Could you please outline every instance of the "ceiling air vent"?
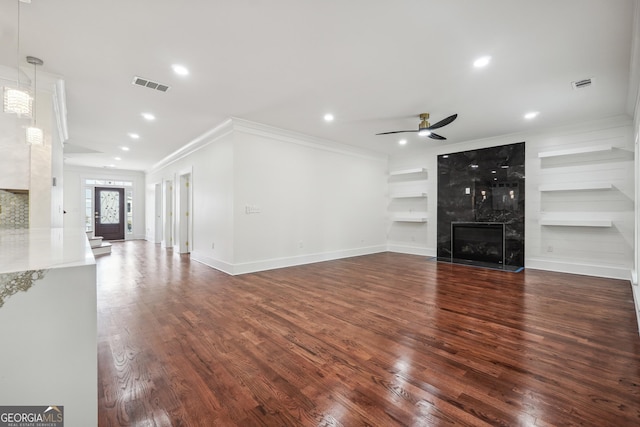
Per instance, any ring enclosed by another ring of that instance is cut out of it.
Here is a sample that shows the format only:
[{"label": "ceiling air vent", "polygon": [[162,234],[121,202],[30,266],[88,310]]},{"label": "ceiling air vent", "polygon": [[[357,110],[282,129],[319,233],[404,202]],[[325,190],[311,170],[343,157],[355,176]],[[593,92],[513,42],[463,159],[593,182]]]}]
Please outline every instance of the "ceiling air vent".
[{"label": "ceiling air vent", "polygon": [[163,84],[147,79],[135,75],[132,84],[141,86],[156,90],[163,92],[167,92],[170,88],[170,86]]},{"label": "ceiling air vent", "polygon": [[584,79],[572,82],[572,86],[574,90],[585,88],[590,86],[594,83],[592,78],[587,78],[589,79]]}]

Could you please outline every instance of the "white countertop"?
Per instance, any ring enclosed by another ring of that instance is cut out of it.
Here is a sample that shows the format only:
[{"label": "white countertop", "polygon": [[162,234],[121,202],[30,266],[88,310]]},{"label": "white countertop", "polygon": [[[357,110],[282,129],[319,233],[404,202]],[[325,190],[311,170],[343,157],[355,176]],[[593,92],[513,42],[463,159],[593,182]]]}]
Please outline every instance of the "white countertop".
[{"label": "white countertop", "polygon": [[0,274],[31,270],[47,269],[95,264],[95,260],[85,231],[79,228],[75,229],[53,228],[46,229],[38,228],[28,229],[0,229]]}]

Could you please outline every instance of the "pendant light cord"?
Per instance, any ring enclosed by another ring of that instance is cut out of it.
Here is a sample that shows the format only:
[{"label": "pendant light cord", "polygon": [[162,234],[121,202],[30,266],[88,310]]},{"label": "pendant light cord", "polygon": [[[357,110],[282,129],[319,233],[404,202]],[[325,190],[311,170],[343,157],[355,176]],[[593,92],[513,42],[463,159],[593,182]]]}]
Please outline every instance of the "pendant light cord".
[{"label": "pendant light cord", "polygon": [[32,109],[33,113],[34,127],[37,127],[37,74],[36,67],[37,69],[37,64],[34,60],[33,67],[34,65],[34,101]]},{"label": "pendant light cord", "polygon": [[17,14],[17,36],[16,55],[17,77],[17,89],[20,90],[20,66],[19,68],[20,60],[20,22],[21,18],[20,14],[21,8],[20,4],[20,0],[17,0],[18,5]]}]

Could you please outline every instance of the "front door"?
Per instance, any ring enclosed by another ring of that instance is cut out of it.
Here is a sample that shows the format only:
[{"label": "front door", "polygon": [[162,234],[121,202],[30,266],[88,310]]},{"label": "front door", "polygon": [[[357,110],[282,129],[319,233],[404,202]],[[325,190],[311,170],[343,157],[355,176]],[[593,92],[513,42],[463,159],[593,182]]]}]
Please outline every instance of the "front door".
[{"label": "front door", "polygon": [[94,235],[97,237],[103,237],[104,240],[124,240],[125,221],[124,208],[125,203],[124,194],[124,189],[112,188],[105,188],[95,187],[95,222]]}]

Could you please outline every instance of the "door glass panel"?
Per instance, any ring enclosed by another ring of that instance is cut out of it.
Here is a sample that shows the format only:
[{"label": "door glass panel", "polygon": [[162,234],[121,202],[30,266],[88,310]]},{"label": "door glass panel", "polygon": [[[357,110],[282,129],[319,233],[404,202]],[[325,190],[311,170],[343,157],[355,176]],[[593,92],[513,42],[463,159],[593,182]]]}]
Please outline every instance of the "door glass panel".
[{"label": "door glass panel", "polygon": [[126,229],[128,234],[132,234],[133,211],[132,207],[133,201],[132,194],[132,190],[127,190],[126,193],[126,209],[127,225]]},{"label": "door glass panel", "polygon": [[118,224],[120,221],[119,215],[120,207],[119,191],[115,191],[102,190],[100,193],[100,224]]},{"label": "door glass panel", "polygon": [[85,231],[93,231],[93,207],[92,203],[93,199],[93,188],[86,188],[85,191]]}]

